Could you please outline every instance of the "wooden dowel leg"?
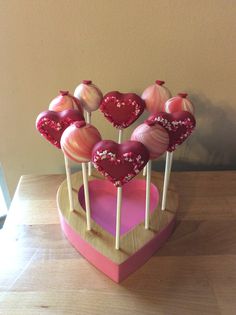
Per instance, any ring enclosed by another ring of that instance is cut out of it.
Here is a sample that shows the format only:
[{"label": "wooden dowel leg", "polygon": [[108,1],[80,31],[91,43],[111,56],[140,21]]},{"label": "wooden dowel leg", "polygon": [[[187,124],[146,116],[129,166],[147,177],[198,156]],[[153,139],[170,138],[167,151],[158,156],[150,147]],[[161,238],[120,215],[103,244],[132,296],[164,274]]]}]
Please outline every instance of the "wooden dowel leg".
[{"label": "wooden dowel leg", "polygon": [[85,203],[86,211],[87,229],[87,230],[91,230],[91,223],[90,206],[90,199],[89,195],[88,180],[87,174],[86,163],[82,163],[82,165],[83,181],[84,187]]}]

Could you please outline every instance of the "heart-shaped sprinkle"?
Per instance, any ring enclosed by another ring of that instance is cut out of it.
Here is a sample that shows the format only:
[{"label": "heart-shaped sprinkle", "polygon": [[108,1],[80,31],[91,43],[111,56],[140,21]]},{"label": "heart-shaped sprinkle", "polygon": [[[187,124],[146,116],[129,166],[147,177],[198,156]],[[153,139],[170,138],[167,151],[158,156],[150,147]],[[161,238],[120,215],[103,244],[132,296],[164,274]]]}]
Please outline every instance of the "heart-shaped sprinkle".
[{"label": "heart-shaped sprinkle", "polygon": [[61,137],[66,128],[72,124],[77,121],[84,121],[84,117],[82,116],[78,110],[74,110],[70,109],[71,110],[65,110],[61,112],[57,112],[48,110],[43,112],[39,114],[36,120],[36,127],[42,136],[48,141],[55,146],[60,149],[61,147],[60,143]]},{"label": "heart-shaped sprinkle", "polygon": [[119,187],[128,182],[140,172],[147,163],[149,159],[149,152],[143,144],[137,141],[127,141],[121,144],[108,140],[98,142],[93,149],[92,156],[92,160],[96,169],[100,172],[116,186]]},{"label": "heart-shaped sprinkle", "polygon": [[147,122],[156,123],[164,127],[169,134],[169,144],[168,151],[171,152],[173,151],[189,137],[193,131],[196,125],[196,122],[194,116],[190,113],[186,111],[181,111],[179,112],[175,112],[170,114],[163,112],[161,112],[155,115],[150,116],[147,121]]},{"label": "heart-shaped sprinkle", "polygon": [[129,127],[132,123],[138,119],[138,118],[143,112],[145,108],[145,103],[137,94],[131,93],[124,94],[117,91],[113,91],[108,93],[104,96],[100,106],[100,109],[103,113],[106,118],[112,123],[114,127],[121,129]]}]

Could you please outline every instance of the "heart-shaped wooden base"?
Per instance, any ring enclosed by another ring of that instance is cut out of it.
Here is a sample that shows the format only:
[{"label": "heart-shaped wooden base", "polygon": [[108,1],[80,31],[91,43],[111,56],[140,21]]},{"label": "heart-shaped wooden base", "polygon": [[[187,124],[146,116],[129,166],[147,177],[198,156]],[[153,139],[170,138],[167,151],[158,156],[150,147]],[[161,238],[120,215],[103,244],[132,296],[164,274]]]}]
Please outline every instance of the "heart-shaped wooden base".
[{"label": "heart-shaped wooden base", "polygon": [[[178,205],[178,196],[171,186],[168,191],[167,209],[161,212],[160,205],[160,200],[150,219],[150,228],[146,231],[144,227],[144,222],[140,223],[130,230],[125,234],[121,236],[120,245],[120,250],[115,250],[115,241],[114,236],[92,220],[92,230],[87,232],[86,225],[86,217],[85,212],[78,200],[78,192],[83,184],[82,177],[82,172],[77,172],[72,177],[73,196],[75,208],[73,212],[69,212],[69,203],[67,187],[67,183],[65,180],[58,189],[57,198],[61,227],[64,233],[72,245],[91,263],[115,282],[120,282],[144,264],[158,249],[168,238],[172,233],[175,223],[176,213]],[[160,191],[160,195],[162,195],[161,191],[163,183],[163,179],[162,175],[156,172],[152,172],[152,182]],[[89,179],[91,181],[103,178],[96,171]],[[136,177],[143,179],[142,174]]]}]

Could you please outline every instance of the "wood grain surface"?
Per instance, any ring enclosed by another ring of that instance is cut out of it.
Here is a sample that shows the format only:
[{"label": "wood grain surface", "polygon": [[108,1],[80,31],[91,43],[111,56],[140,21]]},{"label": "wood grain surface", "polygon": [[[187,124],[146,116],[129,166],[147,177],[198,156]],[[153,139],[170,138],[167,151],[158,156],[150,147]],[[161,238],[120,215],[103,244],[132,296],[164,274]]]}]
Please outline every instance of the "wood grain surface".
[{"label": "wood grain surface", "polygon": [[68,243],[60,229],[56,204],[56,192],[65,175],[50,175],[40,176],[28,175],[21,178],[4,227],[0,232],[0,315],[55,314],[84,314],[89,315],[114,314],[193,315],[232,315],[236,314],[236,172],[192,172],[172,173],[171,180],[177,189],[180,199],[180,207],[177,215],[178,221],[174,233],[167,243],[142,267],[119,285],[115,283],[93,267]]}]

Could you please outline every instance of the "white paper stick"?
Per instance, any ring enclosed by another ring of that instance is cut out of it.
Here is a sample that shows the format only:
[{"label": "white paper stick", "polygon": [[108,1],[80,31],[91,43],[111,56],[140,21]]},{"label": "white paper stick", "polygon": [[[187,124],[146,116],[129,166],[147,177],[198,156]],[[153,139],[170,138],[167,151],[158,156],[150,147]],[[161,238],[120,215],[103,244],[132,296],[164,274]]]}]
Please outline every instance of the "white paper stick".
[{"label": "white paper stick", "polygon": [[87,230],[91,230],[91,225],[90,208],[90,201],[88,185],[88,179],[87,174],[86,163],[82,163],[83,182],[84,188],[85,203],[86,213],[87,226]]},{"label": "white paper stick", "polygon": [[164,210],[166,209],[167,194],[169,181],[171,169],[172,160],[173,156],[173,152],[171,152],[167,151],[166,156],[165,170],[164,181],[163,189],[162,200],[162,204],[161,209]]},{"label": "white paper stick", "polygon": [[146,174],[146,165],[143,169],[143,175],[145,178]]},{"label": "white paper stick", "polygon": [[118,250],[119,250],[120,246],[120,224],[121,216],[122,198],[122,187],[118,187],[117,190],[117,202],[116,219],[116,232],[115,249]]},{"label": "white paper stick", "polygon": [[171,171],[172,167],[173,157],[174,152],[172,152],[174,151],[170,152],[170,160],[168,174],[168,186],[169,184]]},{"label": "white paper stick", "polygon": [[118,138],[118,143],[121,144],[123,139],[123,129],[119,129]]},{"label": "white paper stick", "polygon": [[[86,119],[87,123],[91,124],[91,119],[92,113],[87,111],[86,112]],[[92,163],[90,162],[88,162],[88,176],[91,176],[92,172]]]},{"label": "white paper stick", "polygon": [[68,157],[64,154],[65,167],[66,171],[67,183],[68,191],[69,201],[70,211],[72,212],[74,209],[73,199],[72,192],[71,175],[69,163],[69,161]]},{"label": "white paper stick", "polygon": [[150,194],[151,176],[151,160],[149,160],[146,166],[146,173],[147,171],[146,180],[146,197],[145,214],[145,229],[149,229],[149,225],[150,209]]}]

